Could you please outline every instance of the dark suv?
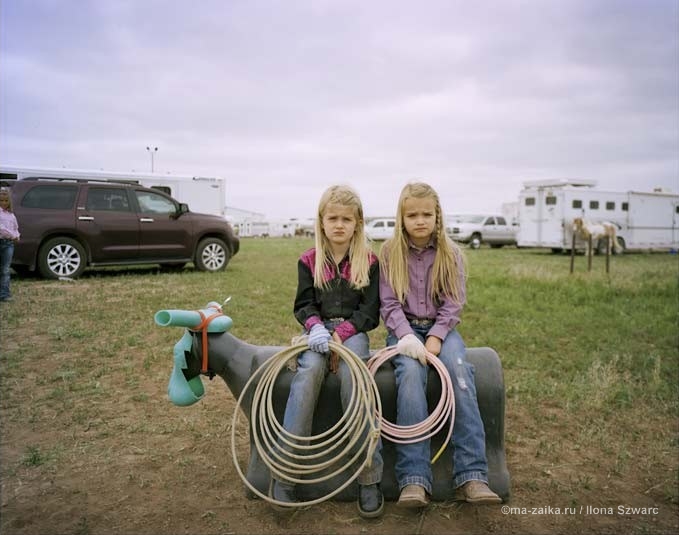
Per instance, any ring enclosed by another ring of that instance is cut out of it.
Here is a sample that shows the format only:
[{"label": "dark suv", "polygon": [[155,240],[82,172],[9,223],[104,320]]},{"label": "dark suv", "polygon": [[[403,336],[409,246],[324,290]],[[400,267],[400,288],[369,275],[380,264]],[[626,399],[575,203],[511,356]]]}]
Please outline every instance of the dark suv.
[{"label": "dark suv", "polygon": [[15,246],[12,266],[17,272],[38,270],[45,278],[78,277],[87,266],[102,266],[158,263],[169,268],[180,269],[188,262],[193,262],[198,271],[222,271],[239,249],[239,240],[226,220],[217,216],[190,212],[188,206],[159,191],[130,183],[81,179],[35,178],[5,181],[11,187],[13,208],[19,224],[21,239]]}]

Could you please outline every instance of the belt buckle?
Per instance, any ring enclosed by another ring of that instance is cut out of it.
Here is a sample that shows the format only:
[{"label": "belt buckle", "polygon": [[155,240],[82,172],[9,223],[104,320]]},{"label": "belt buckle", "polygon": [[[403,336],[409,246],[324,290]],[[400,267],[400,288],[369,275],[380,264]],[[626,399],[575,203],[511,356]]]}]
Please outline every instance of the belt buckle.
[{"label": "belt buckle", "polygon": [[434,320],[433,320],[426,318],[415,318],[410,321],[410,322],[415,325],[421,327],[426,327],[434,323]]}]

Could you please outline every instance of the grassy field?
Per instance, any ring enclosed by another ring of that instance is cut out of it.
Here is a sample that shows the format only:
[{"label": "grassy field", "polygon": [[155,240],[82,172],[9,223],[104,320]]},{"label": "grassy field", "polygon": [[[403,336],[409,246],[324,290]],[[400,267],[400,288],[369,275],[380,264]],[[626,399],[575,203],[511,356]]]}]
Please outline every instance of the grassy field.
[{"label": "grassy field", "polygon": [[[193,309],[233,296],[224,311],[233,318],[235,336],[255,344],[285,345],[300,330],[292,315],[297,256],[313,242],[301,239],[243,239],[240,252],[221,275],[188,270],[169,274],[153,268],[95,270],[74,282],[12,278],[15,300],[0,307],[0,399],[2,438],[0,445],[2,496],[1,533],[294,533],[299,526],[248,524],[231,514],[226,520],[197,493],[191,502],[185,494],[204,487],[213,498],[225,477],[216,479],[209,467],[227,469],[227,415],[219,405],[233,402],[222,383],[205,381],[208,395],[203,403],[184,409],[171,407],[166,398],[172,348],[182,331],[156,327],[152,315],[161,308]],[[576,533],[668,533],[679,530],[679,447],[678,258],[667,253],[627,254],[612,258],[610,275],[604,272],[604,258],[595,256],[593,271],[587,272],[585,256],[576,257],[575,274],[569,274],[569,257],[538,249],[465,250],[468,262],[468,301],[459,330],[469,347],[492,346],[501,357],[505,375],[507,406],[506,442],[514,503],[525,506],[582,504],[605,507],[629,504],[658,505],[659,515],[553,518],[511,518],[493,511],[473,529],[539,533],[569,531]],[[178,494],[185,511],[198,507],[198,523],[188,526],[171,516]],[[433,509],[441,523],[452,516],[465,526],[466,510]],[[396,533],[404,525],[399,516],[390,527],[388,514],[374,533]],[[322,532],[349,533],[360,530],[360,523],[339,523]],[[441,526],[429,512],[432,524],[415,524],[412,531],[437,533]],[[385,333],[383,325],[371,333],[372,348],[383,348]],[[243,490],[230,480],[234,500]],[[210,452],[218,447],[223,458],[217,463]],[[337,510],[327,505],[330,522]],[[156,511],[134,503],[137,498]]]}]

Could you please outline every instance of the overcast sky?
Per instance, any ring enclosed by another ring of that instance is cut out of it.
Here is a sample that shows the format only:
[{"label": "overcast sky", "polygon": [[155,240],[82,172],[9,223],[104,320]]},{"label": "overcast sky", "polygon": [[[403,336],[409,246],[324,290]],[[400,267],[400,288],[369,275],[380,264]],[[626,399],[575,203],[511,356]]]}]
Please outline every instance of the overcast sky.
[{"label": "overcast sky", "polygon": [[361,195],[367,216],[393,215],[402,185],[418,178],[438,188],[446,213],[499,210],[503,203],[516,201],[523,181],[551,178],[594,179],[603,189],[647,191],[659,186],[679,192],[678,0],[445,0],[416,2],[349,0],[0,0],[0,164],[150,172],[151,158],[145,147],[159,147],[154,160],[155,172],[225,177],[228,182],[227,205],[266,213],[270,217],[313,217],[323,189],[338,182],[353,185]]}]

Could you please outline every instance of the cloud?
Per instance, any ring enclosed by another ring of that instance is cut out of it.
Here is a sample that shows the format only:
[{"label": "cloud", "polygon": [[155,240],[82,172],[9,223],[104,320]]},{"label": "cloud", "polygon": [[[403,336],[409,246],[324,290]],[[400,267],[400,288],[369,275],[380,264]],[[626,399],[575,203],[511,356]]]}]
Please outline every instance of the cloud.
[{"label": "cloud", "polygon": [[392,213],[402,184],[418,176],[438,186],[455,211],[491,210],[516,198],[524,180],[570,176],[597,180],[608,187],[646,190],[659,185],[678,189],[677,64],[679,44],[675,26],[679,9],[673,0],[648,2],[564,0],[547,2],[505,0],[497,2],[432,1],[416,6],[409,2],[290,1],[285,3],[205,0],[195,4],[172,0],[98,2],[91,0],[35,0],[0,3],[0,159],[3,163],[148,171],[147,145],[159,146],[155,167],[162,172],[225,176],[230,183],[228,204],[280,216],[312,214],[322,189],[333,183],[352,180],[365,198],[366,212]]}]

